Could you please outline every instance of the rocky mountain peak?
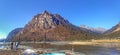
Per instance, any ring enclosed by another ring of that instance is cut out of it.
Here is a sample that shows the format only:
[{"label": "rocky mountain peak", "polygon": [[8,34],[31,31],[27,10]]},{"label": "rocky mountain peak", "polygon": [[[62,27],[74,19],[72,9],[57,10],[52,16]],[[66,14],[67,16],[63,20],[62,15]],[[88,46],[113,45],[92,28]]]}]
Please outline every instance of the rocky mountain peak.
[{"label": "rocky mountain peak", "polygon": [[50,15],[50,12],[49,12],[45,10],[42,14],[45,15]]},{"label": "rocky mountain peak", "polygon": [[50,14],[50,12],[49,12],[45,10],[44,12],[43,10],[43,14]]},{"label": "rocky mountain peak", "polygon": [[34,31],[40,29],[38,30],[43,29],[52,29],[58,26],[59,25],[64,25],[64,26],[69,24],[69,22],[59,15],[57,14],[51,14],[50,12],[46,11],[45,10],[42,14],[38,14],[34,16],[32,20],[25,26],[27,28],[25,29],[32,30],[33,31],[34,29]]}]

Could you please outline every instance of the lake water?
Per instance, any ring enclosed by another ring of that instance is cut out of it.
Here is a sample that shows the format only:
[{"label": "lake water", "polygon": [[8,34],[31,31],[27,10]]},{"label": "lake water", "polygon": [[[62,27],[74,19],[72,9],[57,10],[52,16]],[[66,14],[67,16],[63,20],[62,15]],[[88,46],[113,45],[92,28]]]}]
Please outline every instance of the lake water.
[{"label": "lake water", "polygon": [[3,43],[4,42],[0,42],[0,49],[3,49],[4,48]]},{"label": "lake water", "polygon": [[[103,43],[96,45],[67,45],[69,44],[65,45],[60,45],[46,44],[39,44],[41,43],[37,44],[39,43],[33,44],[34,43],[30,44],[25,44],[23,45],[31,46],[37,48],[42,48],[51,49],[55,49],[59,51],[60,50],[71,50],[73,47],[74,51],[74,52],[78,52],[83,54],[86,55],[120,55],[120,43]],[[3,46],[0,46],[0,48],[3,48]]]},{"label": "lake water", "polygon": [[43,47],[44,44],[37,44],[33,45],[33,44],[31,45],[37,48],[39,47],[41,48],[48,48],[46,49],[50,48],[60,50],[71,50],[73,46],[74,51],[77,52],[81,53],[85,55],[120,55],[120,43],[102,43],[99,45],[57,45],[45,44],[45,46]]},{"label": "lake water", "polygon": [[5,46],[0,46],[0,49],[3,49],[4,47]]}]

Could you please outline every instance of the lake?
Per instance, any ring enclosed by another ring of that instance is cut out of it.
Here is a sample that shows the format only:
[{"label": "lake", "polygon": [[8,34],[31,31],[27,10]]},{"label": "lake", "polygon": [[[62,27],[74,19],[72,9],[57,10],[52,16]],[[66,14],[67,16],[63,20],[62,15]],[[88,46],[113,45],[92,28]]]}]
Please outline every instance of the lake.
[{"label": "lake", "polygon": [[[25,43],[21,45],[24,45],[33,47],[37,49],[38,48],[52,49],[58,50],[56,51],[65,50],[72,50],[72,47],[74,52],[78,52],[85,55],[120,55],[120,43],[102,43],[94,45],[74,45],[66,44],[62,45],[64,44],[59,45],[51,44],[47,44],[35,43],[31,43],[27,44],[29,43],[25,44]],[[5,46],[0,46],[0,48],[3,48]]]},{"label": "lake", "polygon": [[101,43],[97,45],[70,45],[68,44],[64,45],[60,45],[46,44],[40,44],[36,43],[38,44],[27,44],[28,46],[32,46],[36,48],[42,48],[51,49],[55,49],[59,51],[60,50],[71,50],[73,48],[75,52],[77,52],[81,53],[85,55],[120,55],[120,43]]}]

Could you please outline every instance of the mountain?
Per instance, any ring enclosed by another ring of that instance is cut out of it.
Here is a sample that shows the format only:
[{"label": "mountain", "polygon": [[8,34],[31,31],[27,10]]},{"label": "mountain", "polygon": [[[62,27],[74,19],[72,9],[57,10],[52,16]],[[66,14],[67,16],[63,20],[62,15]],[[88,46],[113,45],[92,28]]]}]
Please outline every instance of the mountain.
[{"label": "mountain", "polygon": [[120,21],[118,24],[112,27],[112,28],[105,32],[105,34],[109,34],[113,33],[118,32],[120,31]]},{"label": "mountain", "polygon": [[104,33],[103,39],[120,39],[120,21],[118,24],[114,26],[110,29]]},{"label": "mountain", "polygon": [[45,41],[43,40],[50,41],[59,41],[74,40],[88,40],[94,38],[94,35],[97,35],[93,33],[95,32],[93,32],[84,28],[81,28],[76,26],[72,24],[67,20],[58,14],[52,14],[49,12],[45,11],[41,14],[38,14],[34,16],[32,20],[27,24],[25,26],[22,31],[21,31],[11,39],[15,40],[28,41]]},{"label": "mountain", "polygon": [[84,25],[80,25],[81,28],[84,28],[92,31],[93,32],[100,34],[103,34],[106,30],[107,29],[101,28],[95,28]]},{"label": "mountain", "polygon": [[15,29],[10,32],[9,33],[6,39],[6,41],[7,41],[13,37],[17,34],[22,30],[24,29],[22,28],[17,28]]}]

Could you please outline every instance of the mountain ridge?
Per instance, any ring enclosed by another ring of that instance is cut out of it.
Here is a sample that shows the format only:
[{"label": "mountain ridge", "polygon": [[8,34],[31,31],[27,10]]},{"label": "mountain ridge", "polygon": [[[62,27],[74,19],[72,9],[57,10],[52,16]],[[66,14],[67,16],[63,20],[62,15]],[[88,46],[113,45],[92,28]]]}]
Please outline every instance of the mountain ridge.
[{"label": "mountain ridge", "polygon": [[82,28],[80,28],[72,24],[67,20],[61,16],[57,14],[52,14],[49,12],[45,11],[41,14],[38,14],[34,16],[32,20],[28,22],[29,23],[25,25],[24,29],[17,34],[16,33],[15,37],[12,39],[17,40],[21,39],[23,41],[27,40],[28,41],[36,40],[37,41],[42,41],[46,39],[48,41],[60,41],[71,40],[75,39],[73,40],[79,40],[79,39],[83,40],[88,39],[92,39],[94,35],[94,32],[92,32],[89,30]]},{"label": "mountain ridge", "polygon": [[[74,41],[79,40],[85,40],[100,39],[108,39],[115,38],[119,38],[120,30],[120,23],[119,23],[111,29],[109,30],[112,30],[109,35],[105,35],[105,34],[107,31],[105,29],[101,28],[94,28],[87,26],[84,25],[79,27],[72,24],[66,19],[58,14],[53,14],[47,11],[44,11],[43,13],[35,15],[31,20],[32,21],[30,21],[26,24],[22,30],[17,33],[15,33],[15,35],[11,38],[13,42],[14,41],[71,41],[72,39],[72,41],[76,40]],[[114,31],[114,33],[111,32]],[[118,26],[118,30],[117,28]]]},{"label": "mountain ridge", "polygon": [[9,33],[7,36],[6,41],[9,41],[17,34],[22,30],[24,29],[22,28],[16,28],[10,32]]},{"label": "mountain ridge", "polygon": [[120,31],[120,22],[114,26],[110,29],[105,32],[104,34],[107,34],[105,35],[109,34],[119,31]]},{"label": "mountain ridge", "polygon": [[80,25],[81,28],[84,28],[90,30],[99,34],[102,34],[107,31],[105,28],[100,28],[102,27],[96,28],[91,27],[84,25]]}]

